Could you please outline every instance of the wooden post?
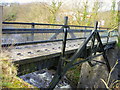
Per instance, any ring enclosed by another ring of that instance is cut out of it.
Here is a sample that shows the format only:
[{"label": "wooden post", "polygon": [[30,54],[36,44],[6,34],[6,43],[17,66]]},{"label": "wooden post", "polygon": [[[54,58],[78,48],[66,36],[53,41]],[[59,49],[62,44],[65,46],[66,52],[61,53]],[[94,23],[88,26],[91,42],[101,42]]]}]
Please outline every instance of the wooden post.
[{"label": "wooden post", "polygon": [[[34,30],[32,30],[31,37],[31,41],[34,41]],[[36,28],[35,27],[34,23],[32,26],[32,29]]]},{"label": "wooden post", "polygon": [[[2,47],[1,49],[2,41],[2,20],[3,8],[4,7],[0,6],[0,57],[1,59],[1,55]],[[0,75],[2,75],[2,63],[0,59]],[[0,76],[0,90],[2,89],[2,81],[1,83],[2,79],[1,81],[2,78]]]},{"label": "wooden post", "polygon": [[3,8],[4,7],[0,6],[0,52],[1,50],[2,38],[2,20]]}]

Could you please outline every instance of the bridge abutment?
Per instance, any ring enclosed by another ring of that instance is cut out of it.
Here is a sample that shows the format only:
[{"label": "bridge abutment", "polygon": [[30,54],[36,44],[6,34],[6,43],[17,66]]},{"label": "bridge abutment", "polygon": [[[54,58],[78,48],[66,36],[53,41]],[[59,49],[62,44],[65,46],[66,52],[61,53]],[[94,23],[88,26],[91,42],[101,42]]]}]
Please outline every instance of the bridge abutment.
[{"label": "bridge abutment", "polygon": [[[111,69],[111,73],[109,73],[109,72],[106,65],[101,63],[97,63],[95,66],[91,67],[88,63],[88,62],[83,63],[81,68],[80,79],[78,84],[78,88],[106,88],[105,83],[104,85],[103,79],[108,85],[109,88],[110,84],[114,82],[114,81],[118,79],[118,68],[116,62],[118,58],[117,52],[118,54],[118,48],[115,47],[114,49],[110,49],[106,51],[106,54],[110,64]],[[95,59],[95,60],[103,62],[104,60],[105,59],[101,56],[96,58]],[[117,66],[114,68],[112,67]],[[113,68],[113,72],[112,70]]]}]

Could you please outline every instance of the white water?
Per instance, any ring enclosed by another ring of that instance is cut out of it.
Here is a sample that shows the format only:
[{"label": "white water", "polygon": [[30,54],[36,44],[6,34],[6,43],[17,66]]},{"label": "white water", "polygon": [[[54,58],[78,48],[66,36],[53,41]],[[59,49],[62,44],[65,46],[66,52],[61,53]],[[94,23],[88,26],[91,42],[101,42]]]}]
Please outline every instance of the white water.
[{"label": "white water", "polygon": [[[49,84],[51,81],[55,73],[53,70],[49,70],[45,69],[44,70],[38,71],[24,75],[20,76],[20,78],[21,78],[25,81],[39,88],[46,88],[50,85]],[[65,76],[64,77],[58,84],[58,86],[57,84],[55,88],[57,89],[58,88],[69,88],[70,90],[71,87],[68,83],[68,82]]]}]

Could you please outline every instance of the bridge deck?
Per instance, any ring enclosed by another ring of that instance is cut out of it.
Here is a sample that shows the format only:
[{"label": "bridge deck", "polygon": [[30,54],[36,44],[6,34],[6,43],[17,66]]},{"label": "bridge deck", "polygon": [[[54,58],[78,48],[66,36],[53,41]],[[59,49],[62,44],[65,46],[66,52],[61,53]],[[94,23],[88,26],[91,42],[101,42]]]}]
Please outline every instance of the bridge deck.
[{"label": "bridge deck", "polygon": [[[33,58],[39,57],[43,58],[41,57],[46,57],[47,59],[47,56],[55,57],[52,55],[59,54],[60,54],[62,46],[62,42],[60,41],[58,42],[53,42],[38,44],[32,45],[18,46],[10,48],[11,50],[10,49],[9,54],[11,58],[13,61],[14,62],[20,62],[20,60],[24,61],[22,60]],[[79,39],[81,40],[71,40],[67,41],[66,48],[66,50],[69,54],[71,50],[72,52],[76,50],[84,41],[84,39]],[[116,37],[111,37],[113,38],[110,38],[109,42],[116,41],[116,39],[115,41]],[[107,39],[105,37],[104,39],[103,37],[102,41],[105,45]],[[24,63],[26,63],[25,61]]]}]

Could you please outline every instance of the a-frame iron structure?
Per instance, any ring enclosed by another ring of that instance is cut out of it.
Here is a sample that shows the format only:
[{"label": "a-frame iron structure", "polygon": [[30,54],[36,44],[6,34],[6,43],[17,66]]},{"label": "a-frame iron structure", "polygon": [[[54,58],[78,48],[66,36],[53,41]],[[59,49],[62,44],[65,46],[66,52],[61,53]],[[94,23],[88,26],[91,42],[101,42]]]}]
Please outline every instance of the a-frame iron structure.
[{"label": "a-frame iron structure", "polygon": [[[69,26],[66,26],[64,29],[64,34],[63,43],[61,57],[58,63],[58,65],[56,73],[53,78],[48,88],[50,90],[54,89],[57,84],[66,73],[70,68],[76,65],[81,64],[85,62],[88,62],[90,66],[94,66],[94,63],[91,62],[93,58],[97,57],[101,55],[103,55],[104,59],[104,62],[96,61],[99,63],[107,64],[105,65],[107,66],[109,73],[110,71],[110,65],[107,58],[106,53],[105,54],[106,50],[105,47],[102,42],[99,34],[97,29],[98,23],[97,21],[96,21],[94,29],[91,33],[89,37],[87,37],[87,38],[84,42],[78,49],[74,55],[69,59],[69,62],[68,60],[66,64],[65,54],[65,50],[67,37],[67,31],[69,30]],[[85,51],[88,44],[89,44],[91,48],[90,51],[89,56],[88,54],[84,60],[81,60],[77,62],[74,61],[78,58],[79,58],[79,57],[83,52],[84,51]],[[97,52],[100,52],[98,55]],[[67,20],[67,17],[66,18]]]}]

